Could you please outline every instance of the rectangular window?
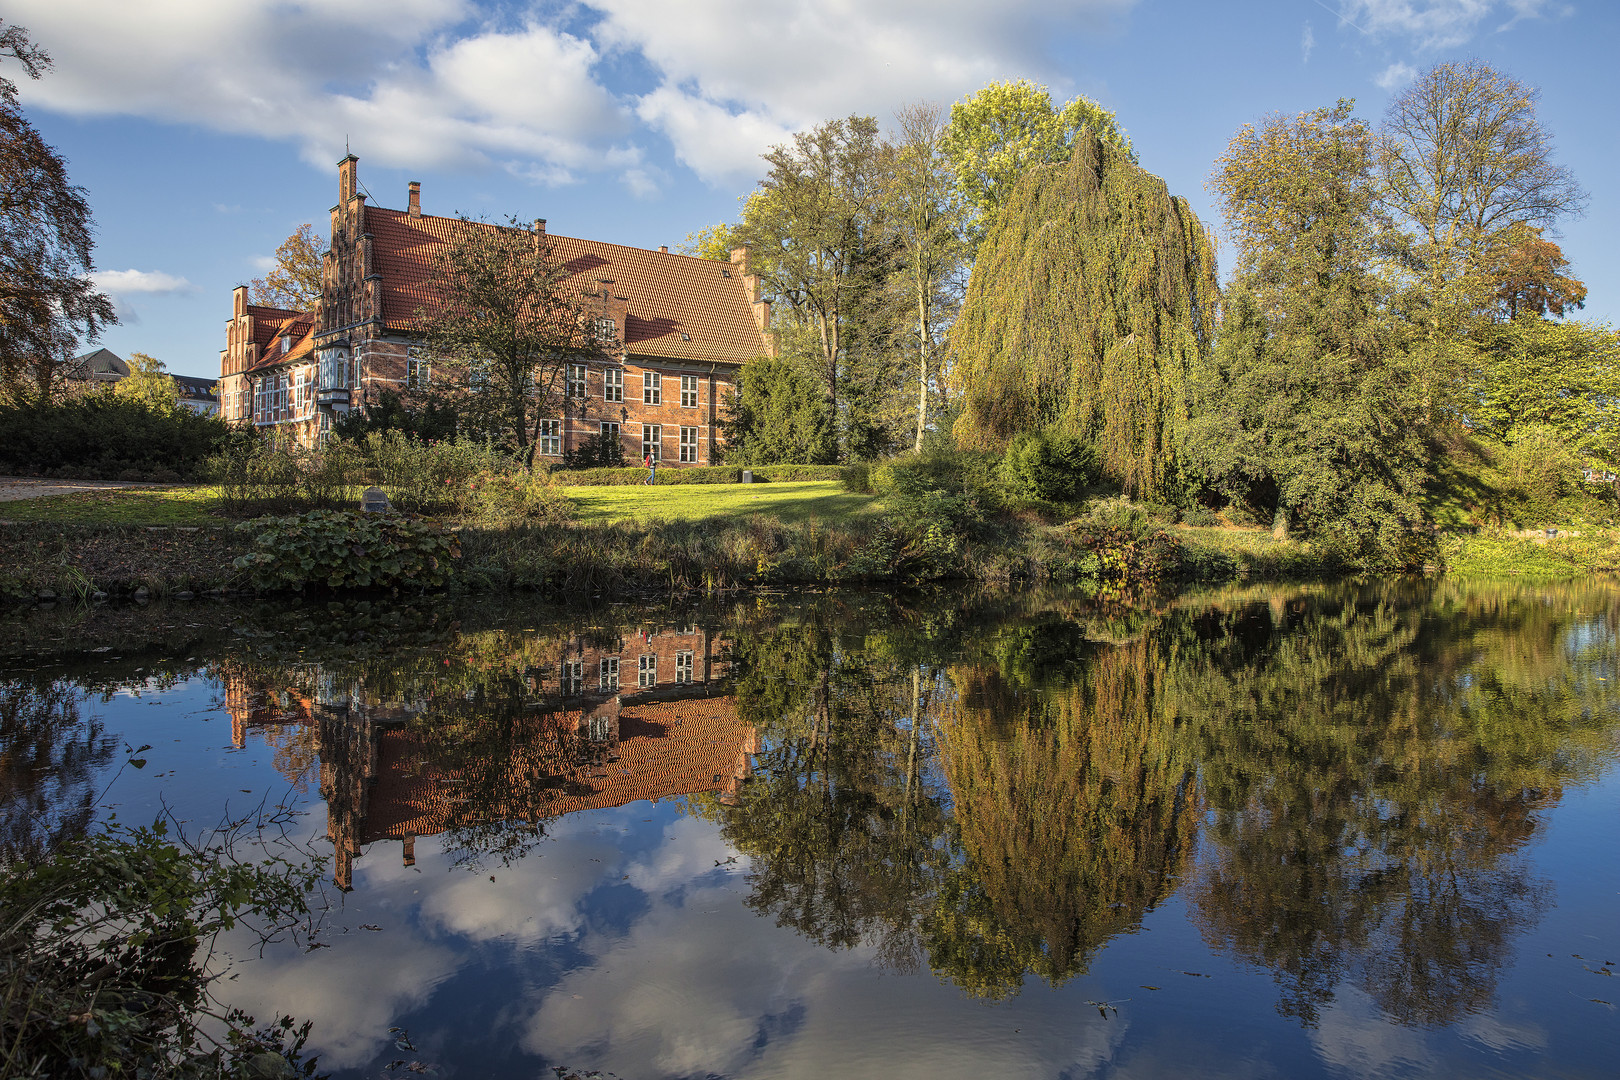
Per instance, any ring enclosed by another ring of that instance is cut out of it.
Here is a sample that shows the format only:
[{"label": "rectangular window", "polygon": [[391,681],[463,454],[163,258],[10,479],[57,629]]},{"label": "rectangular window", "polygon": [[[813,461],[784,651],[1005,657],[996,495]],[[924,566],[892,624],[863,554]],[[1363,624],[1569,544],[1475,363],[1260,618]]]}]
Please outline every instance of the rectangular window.
[{"label": "rectangular window", "polygon": [[617,339],[617,326],[615,320],[609,317],[603,317],[595,319],[594,324],[595,337],[599,343],[611,343]]},{"label": "rectangular window", "polygon": [[680,430],[679,441],[679,460],[684,463],[694,463],[698,461],[698,428],[682,426]]},{"label": "rectangular window", "polygon": [[691,650],[676,653],[676,666],[675,683],[692,683],[694,670],[694,654]]},{"label": "rectangular window", "polygon": [[649,405],[656,405],[661,404],[661,373],[654,371],[644,371],[643,376],[643,403]]},{"label": "rectangular window", "polygon": [[699,377],[695,375],[681,375],[681,382],[680,403],[682,407],[693,408],[698,407],[698,399]]},{"label": "rectangular window", "polygon": [[605,421],[601,423],[601,432],[604,438],[610,437],[615,441],[619,441],[621,434],[621,426],[619,422],[609,421]]},{"label": "rectangular window", "polygon": [[624,373],[622,368],[609,368],[604,373],[604,400],[608,402],[624,402]]},{"label": "rectangular window", "polygon": [[561,454],[561,419],[555,420],[541,420],[538,444],[538,453],[543,455],[556,456]]},{"label": "rectangular window", "polygon": [[320,364],[319,383],[321,389],[348,389],[348,365],[347,356],[342,350],[332,349],[324,352]]},{"label": "rectangular window", "polygon": [[661,460],[661,425],[644,425],[642,427],[642,455],[644,460],[649,454],[653,461],[657,462]]},{"label": "rectangular window", "polygon": [[565,696],[579,696],[583,691],[583,661],[579,660],[563,661],[560,692]]},{"label": "rectangular window", "polygon": [[431,373],[431,367],[426,350],[418,346],[409,346],[406,367],[406,385],[408,389],[419,390],[428,388]]},{"label": "rectangular window", "polygon": [[566,396],[570,398],[586,398],[586,366],[582,364],[568,364],[567,374]]},{"label": "rectangular window", "polygon": [[657,683],[657,654],[641,654],[638,660],[638,688],[645,688],[655,687]]},{"label": "rectangular window", "polygon": [[606,691],[617,691],[619,687],[619,657],[605,657],[601,660],[599,675],[599,689]]}]

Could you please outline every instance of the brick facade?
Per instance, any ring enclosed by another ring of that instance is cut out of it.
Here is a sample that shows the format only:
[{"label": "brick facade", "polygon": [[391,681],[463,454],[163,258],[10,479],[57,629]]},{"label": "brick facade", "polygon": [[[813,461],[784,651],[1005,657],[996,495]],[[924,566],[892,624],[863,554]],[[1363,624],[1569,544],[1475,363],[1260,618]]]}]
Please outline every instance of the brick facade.
[{"label": "brick facade", "polygon": [[[761,299],[758,277],[749,274],[745,248],[723,262],[548,234],[542,218],[532,228],[547,240],[571,274],[570,283],[598,333],[599,349],[581,358],[584,380],[567,379],[563,401],[541,433],[538,459],[554,463],[615,424],[626,460],[639,463],[648,449],[669,467],[713,464],[720,458],[720,413],[741,364],[755,355],[775,353],[768,303]],[[420,184],[411,183],[404,212],[369,206],[358,180],[358,160],[351,155],[338,164],[339,202],[330,211],[330,247],[323,260],[321,300],[314,313],[286,312],[247,304],[245,289],[238,288],[221,363],[222,416],[288,432],[307,444],[315,442],[337,415],[376,403],[385,389],[410,397],[426,380],[455,378],[412,357],[413,327],[418,310],[431,302],[432,259],[461,229],[491,227],[421,213]]]}]

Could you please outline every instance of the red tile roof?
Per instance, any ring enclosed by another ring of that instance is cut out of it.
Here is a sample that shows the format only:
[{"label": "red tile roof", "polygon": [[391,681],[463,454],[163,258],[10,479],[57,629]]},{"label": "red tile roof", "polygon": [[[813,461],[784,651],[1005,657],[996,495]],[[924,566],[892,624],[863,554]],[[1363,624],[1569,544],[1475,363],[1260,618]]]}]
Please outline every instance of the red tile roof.
[{"label": "red tile roof", "polygon": [[[261,371],[306,359],[314,351],[314,316],[309,313],[291,313],[273,323],[267,321],[262,323],[255,317],[255,339],[260,337],[260,325],[269,326],[268,336],[261,348],[259,361],[247,368],[248,372]],[[284,335],[291,335],[293,343],[285,353],[280,351],[278,339]],[[276,309],[257,309],[263,311]]]},{"label": "red tile roof", "polygon": [[248,304],[245,312],[253,317],[254,343],[259,346],[261,355],[265,353],[282,325],[290,319],[295,319],[313,322],[314,317],[313,313],[295,311],[288,309]]},{"label": "red tile roof", "polygon": [[[581,293],[601,291],[600,279],[608,279],[609,294],[629,301],[625,344],[630,354],[679,360],[743,362],[766,351],[739,271],[731,264],[644,249],[548,234],[556,253],[573,274]],[[366,229],[372,235],[375,269],[381,274],[384,322],[392,329],[408,329],[418,308],[431,304],[430,280],[434,254],[460,229],[495,226],[428,214],[415,219],[406,212],[367,206]]]},{"label": "red tile roof", "polygon": [[[579,766],[570,771],[568,786],[542,806],[479,807],[482,820],[531,819],[537,812],[547,818],[583,810],[613,808],[637,801],[732,788],[748,767],[747,755],[757,750],[753,730],[738,719],[731,696],[626,704],[619,713],[618,760],[599,766]],[[383,839],[436,835],[465,814],[454,781],[427,760],[406,727],[381,731],[377,745],[377,773],[358,841],[364,845]],[[508,767],[524,769],[521,752]],[[531,785],[514,781],[513,790],[524,790]]]}]

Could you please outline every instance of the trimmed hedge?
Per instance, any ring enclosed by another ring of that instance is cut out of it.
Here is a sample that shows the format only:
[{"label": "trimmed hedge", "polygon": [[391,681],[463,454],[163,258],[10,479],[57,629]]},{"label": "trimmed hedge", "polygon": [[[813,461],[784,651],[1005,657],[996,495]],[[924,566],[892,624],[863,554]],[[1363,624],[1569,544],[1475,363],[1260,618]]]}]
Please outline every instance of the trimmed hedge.
[{"label": "trimmed hedge", "polygon": [[[647,479],[647,468],[638,466],[619,468],[601,468],[574,470],[555,470],[550,474],[555,483],[572,486],[622,486],[640,484]],[[742,468],[734,466],[680,467],[660,466],[657,484],[740,484]],[[755,483],[839,480],[842,476],[842,467],[835,465],[776,465],[751,468]]]}]

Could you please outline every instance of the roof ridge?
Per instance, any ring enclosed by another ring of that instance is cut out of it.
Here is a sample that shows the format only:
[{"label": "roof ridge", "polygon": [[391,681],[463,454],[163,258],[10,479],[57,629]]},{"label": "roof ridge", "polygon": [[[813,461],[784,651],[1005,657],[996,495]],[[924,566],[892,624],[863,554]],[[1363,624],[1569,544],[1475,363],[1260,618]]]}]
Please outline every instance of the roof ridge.
[{"label": "roof ridge", "polygon": [[[650,254],[664,255],[719,266],[731,266],[736,264],[672,251],[661,251],[655,247],[643,247],[546,231],[545,235],[550,239],[563,239]],[[402,216],[410,220],[423,220],[431,218],[453,223],[475,225],[517,231],[531,231],[520,225],[505,225],[498,223],[454,216],[422,213],[413,218],[408,212],[379,206],[368,206],[367,210],[376,210]]]}]

